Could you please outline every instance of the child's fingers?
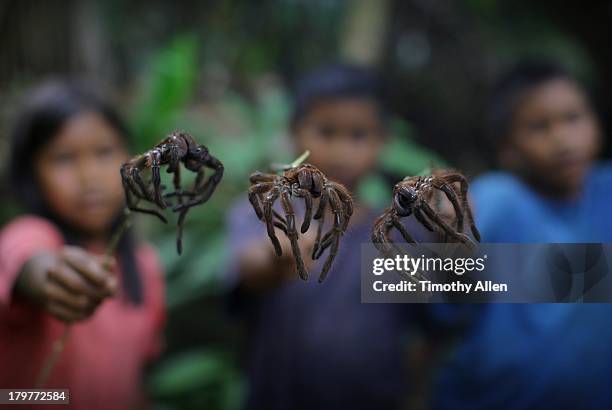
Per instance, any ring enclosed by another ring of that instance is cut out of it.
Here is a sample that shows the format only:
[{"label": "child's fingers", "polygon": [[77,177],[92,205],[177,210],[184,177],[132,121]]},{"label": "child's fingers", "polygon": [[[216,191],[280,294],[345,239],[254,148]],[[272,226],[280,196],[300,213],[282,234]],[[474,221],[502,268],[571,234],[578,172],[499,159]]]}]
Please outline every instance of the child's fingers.
[{"label": "child's fingers", "polygon": [[111,256],[104,255],[102,256],[96,256],[96,259],[100,264],[104,271],[108,272],[114,270],[116,266],[116,260],[115,258]]},{"label": "child's fingers", "polygon": [[67,289],[69,291],[76,294],[81,294],[93,299],[102,299],[108,295],[104,289],[97,288],[93,286],[74,270],[68,264],[59,264],[49,269],[47,274],[49,281],[53,281]]},{"label": "child's fingers", "polygon": [[97,287],[105,288],[109,294],[112,294],[114,288],[112,276],[106,271],[98,260],[80,248],[72,247],[65,247],[62,253],[63,260],[90,282]]},{"label": "child's fingers", "polygon": [[116,294],[118,286],[118,282],[116,277],[113,273],[109,275],[109,272],[113,272],[116,267],[117,263],[116,258],[108,255],[104,255],[102,256],[96,256],[97,259],[101,265],[104,271],[107,276],[106,287],[110,294],[112,295]]},{"label": "child's fingers", "polygon": [[311,252],[314,245],[316,241],[316,234],[314,230],[310,230],[300,236],[300,245],[301,249],[307,251],[307,252]]},{"label": "child's fingers", "polygon": [[277,232],[279,242],[282,252],[281,259],[283,256],[286,260],[291,254],[292,249],[291,247],[291,243],[289,239],[281,231],[280,235],[278,229]]},{"label": "child's fingers", "polygon": [[54,281],[48,281],[45,287],[45,293],[47,300],[53,303],[58,303],[77,313],[86,314],[92,305],[94,304],[90,298],[82,294],[76,294],[69,291]]}]

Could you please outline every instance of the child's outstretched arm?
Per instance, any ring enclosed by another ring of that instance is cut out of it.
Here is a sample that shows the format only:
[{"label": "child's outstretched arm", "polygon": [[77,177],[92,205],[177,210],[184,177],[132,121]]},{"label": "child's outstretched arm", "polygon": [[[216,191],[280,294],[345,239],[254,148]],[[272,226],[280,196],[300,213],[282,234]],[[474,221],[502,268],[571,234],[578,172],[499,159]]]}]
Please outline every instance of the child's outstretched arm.
[{"label": "child's outstretched arm", "polygon": [[103,269],[103,259],[77,248],[66,248],[64,239],[60,231],[50,222],[42,218],[26,215],[11,222],[0,231],[0,321],[7,320],[15,324],[22,323],[37,311],[46,311],[63,320],[75,319],[82,316],[80,304],[95,309],[97,299],[101,300],[114,290],[112,274]]},{"label": "child's outstretched arm", "polygon": [[31,257],[24,265],[17,279],[15,290],[33,302],[39,305],[50,314],[62,321],[69,322],[83,320],[90,316],[105,298],[115,294],[117,287],[117,279],[107,270],[107,266],[111,266],[115,263],[106,257],[91,254],[80,248],[67,246],[58,252],[42,251]]},{"label": "child's outstretched arm", "polygon": [[[257,217],[250,204],[246,200],[238,203],[229,213],[227,219],[228,233],[227,237],[228,261],[224,278],[226,287],[248,294],[258,294],[275,288],[285,281],[299,278],[289,239],[280,230],[277,234],[282,250],[282,256],[278,257],[268,236],[264,225]],[[307,268],[312,268],[310,255],[316,238],[313,228],[304,235],[300,235],[299,244]]]},{"label": "child's outstretched arm", "polygon": [[[295,259],[292,253],[292,249],[289,239],[279,231],[278,236],[282,251],[282,256],[277,256],[267,237],[262,236],[260,239],[253,241],[238,253],[238,268],[241,286],[247,290],[256,292],[266,290],[274,287],[286,280],[298,278]],[[301,251],[303,255],[309,255],[312,251],[316,237],[312,231],[310,231],[300,237],[299,244]],[[308,268],[312,268],[313,263],[310,257],[305,257],[304,262]]]}]

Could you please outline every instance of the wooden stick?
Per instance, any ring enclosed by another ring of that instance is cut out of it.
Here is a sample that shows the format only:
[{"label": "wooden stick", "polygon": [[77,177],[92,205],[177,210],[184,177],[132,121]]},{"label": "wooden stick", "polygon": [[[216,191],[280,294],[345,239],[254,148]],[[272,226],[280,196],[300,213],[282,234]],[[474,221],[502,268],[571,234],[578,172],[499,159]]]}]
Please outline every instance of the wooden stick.
[{"label": "wooden stick", "polygon": [[[52,372],[60,358],[69,336],[71,327],[71,322],[65,326],[65,328],[61,336],[56,340],[53,343],[51,351],[45,360],[36,380],[35,388],[40,389],[44,387],[52,373]],[[115,253],[121,239],[127,230],[131,226],[130,209],[125,208],[122,222],[111,237],[105,252],[107,259]],[[110,269],[110,263],[108,260],[103,263],[103,269],[108,272]]]}]

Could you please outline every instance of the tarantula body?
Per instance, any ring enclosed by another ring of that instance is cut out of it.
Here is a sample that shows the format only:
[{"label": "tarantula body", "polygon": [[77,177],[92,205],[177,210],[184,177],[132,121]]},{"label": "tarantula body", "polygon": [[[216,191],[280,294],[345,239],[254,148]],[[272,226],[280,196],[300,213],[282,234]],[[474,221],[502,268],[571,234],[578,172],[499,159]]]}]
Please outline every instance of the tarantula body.
[{"label": "tarantula body", "polygon": [[[224,170],[223,164],[216,158],[210,154],[206,147],[198,144],[194,138],[189,134],[181,132],[173,132],[150,150],[141,155],[135,156],[122,166],[121,173],[128,208],[133,211],[155,215],[163,221],[168,222],[158,209],[144,208],[138,206],[140,199],[153,204],[160,209],[166,209],[169,204],[165,198],[175,197],[177,201],[172,210],[179,213],[177,235],[177,252],[182,253],[182,231],[185,218],[190,208],[205,203],[209,199],[222,178]],[[160,169],[161,165],[167,165],[167,173],[173,174],[174,192],[163,194],[164,187],[161,183]],[[196,173],[195,182],[190,190],[182,190],[181,185],[181,164],[189,171]],[[147,183],[143,178],[141,173],[145,170],[151,170],[151,178]],[[205,168],[213,169],[213,174],[205,180]]]},{"label": "tarantula body", "polygon": [[[319,278],[319,283],[324,280],[338,251],[340,238],[346,230],[353,211],[353,205],[351,195],[344,186],[328,179],[321,171],[311,164],[303,164],[285,170],[282,175],[255,172],[250,177],[251,186],[248,193],[249,200],[258,218],[266,224],[267,233],[278,256],[282,256],[282,250],[274,228],[280,229],[290,240],[292,251],[296,261],[298,274],[303,280],[307,280],[308,274],[304,264],[298,244],[298,234],[295,224],[295,212],[291,201],[292,197],[303,199],[305,203],[304,218],[299,231],[304,234],[309,228],[313,219],[318,221],[317,234],[313,251],[311,256],[313,260],[319,259],[326,249],[330,248],[329,254],[322,268]],[[322,234],[327,205],[335,217],[331,228],[326,234]],[[285,217],[273,209],[273,205],[279,198]],[[318,206],[313,215],[313,207],[314,199],[318,199]]]},{"label": "tarantula body", "polygon": [[[412,215],[429,231],[440,233],[453,240],[471,245],[473,243],[470,237],[463,233],[465,217],[467,219],[473,237],[480,242],[480,235],[476,227],[467,197],[468,185],[466,178],[461,174],[454,172],[438,172],[433,175],[408,177],[396,184],[393,191],[393,201],[391,206],[375,221],[372,234],[372,241],[381,253],[390,254],[393,250],[400,251],[390,238],[390,233],[393,228],[397,229],[406,242],[415,243],[415,241],[399,219]],[[437,190],[443,193],[452,205],[455,215],[456,227],[451,227],[428,203]],[[458,190],[455,184],[459,184]]]}]

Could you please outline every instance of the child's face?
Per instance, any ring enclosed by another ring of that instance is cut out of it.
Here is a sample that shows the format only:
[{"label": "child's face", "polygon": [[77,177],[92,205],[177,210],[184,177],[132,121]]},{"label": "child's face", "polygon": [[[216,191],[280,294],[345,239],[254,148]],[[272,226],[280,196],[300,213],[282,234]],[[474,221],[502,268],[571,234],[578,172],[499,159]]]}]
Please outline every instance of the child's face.
[{"label": "child's face", "polygon": [[122,206],[124,199],[119,169],[128,156],[126,147],[117,131],[99,115],[94,113],[83,113],[75,116],[68,120],[53,139],[40,151],[35,161],[36,176],[45,201],[56,215],[65,222],[82,232],[93,235],[103,235],[108,233],[109,228]]},{"label": "child's face", "polygon": [[528,177],[545,189],[560,194],[571,194],[580,190],[585,176],[599,149],[600,133],[598,123],[585,95],[574,82],[564,79],[555,79],[538,86],[523,96],[514,115],[509,137],[501,151],[501,160],[504,165]]},{"label": "child's face", "polygon": [[342,183],[351,189],[357,182],[375,167],[379,154],[384,142],[384,129],[377,106],[372,102],[366,99],[350,98],[340,98],[320,101],[313,106],[299,123],[294,127],[293,131],[299,151],[310,150],[310,156],[306,161],[316,166],[330,178]]}]

